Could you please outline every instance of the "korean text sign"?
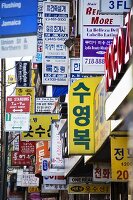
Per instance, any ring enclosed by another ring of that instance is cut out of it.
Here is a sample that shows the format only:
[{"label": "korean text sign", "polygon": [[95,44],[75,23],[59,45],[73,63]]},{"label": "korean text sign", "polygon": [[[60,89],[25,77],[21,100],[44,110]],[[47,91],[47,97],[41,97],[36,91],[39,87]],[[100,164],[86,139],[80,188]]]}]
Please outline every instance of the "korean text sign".
[{"label": "korean text sign", "polygon": [[48,114],[44,115],[31,115],[30,118],[30,130],[28,131],[22,132],[22,136],[21,136],[23,141],[35,141],[46,140],[50,140],[51,134],[51,120],[54,119],[58,119],[58,115],[56,114]]},{"label": "korean text sign", "polygon": [[128,148],[128,137],[111,137],[111,159],[112,177],[112,181],[128,181],[130,178],[131,172],[130,167],[133,166],[132,155],[132,149]]},{"label": "korean text sign", "polygon": [[68,113],[69,111],[68,121],[68,125],[69,129],[68,134],[68,144],[69,142],[68,149],[68,153],[71,154],[75,154],[79,155],[84,154],[93,154],[94,152],[94,97],[95,91],[97,87],[101,80],[101,77],[94,77],[92,78],[87,78],[81,79],[73,83],[69,91],[69,105],[68,103],[69,108]]}]

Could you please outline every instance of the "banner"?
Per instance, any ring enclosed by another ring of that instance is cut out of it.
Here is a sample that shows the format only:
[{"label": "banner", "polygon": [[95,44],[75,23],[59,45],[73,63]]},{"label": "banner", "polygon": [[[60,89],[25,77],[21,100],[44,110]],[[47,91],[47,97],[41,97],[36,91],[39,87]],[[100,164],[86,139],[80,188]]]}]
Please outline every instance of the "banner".
[{"label": "banner", "polygon": [[95,91],[97,87],[101,80],[101,77],[97,77],[93,78],[87,78],[81,79],[73,83],[69,91],[68,116],[68,154],[78,155],[82,155],[93,154],[94,152],[94,129],[95,131],[94,122],[94,115],[95,117],[94,108],[94,97]]},{"label": "banner", "polygon": [[59,130],[60,120],[55,120],[57,121],[52,121],[51,128],[51,143],[50,156],[50,160],[51,168],[59,169],[63,169],[65,166],[65,159],[63,158],[62,151],[62,142],[60,136]]}]

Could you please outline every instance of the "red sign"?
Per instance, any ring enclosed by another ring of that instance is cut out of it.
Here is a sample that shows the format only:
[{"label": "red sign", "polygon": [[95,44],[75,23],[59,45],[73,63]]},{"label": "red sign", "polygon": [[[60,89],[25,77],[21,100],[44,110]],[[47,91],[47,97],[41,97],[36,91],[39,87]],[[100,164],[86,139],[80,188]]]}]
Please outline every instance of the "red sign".
[{"label": "red sign", "polygon": [[117,37],[114,38],[113,42],[109,47],[105,54],[105,67],[106,85],[106,91],[112,91],[115,87],[119,81],[126,70],[127,68],[127,63],[129,60],[132,54],[132,45],[133,47],[132,41],[133,25],[132,27],[133,21],[133,8],[132,8],[130,13],[128,13],[125,19],[125,26],[124,28],[120,28],[118,33]]},{"label": "red sign", "polygon": [[34,155],[36,154],[36,142],[34,141],[19,141],[19,153],[23,154],[27,154]]},{"label": "red sign", "polygon": [[29,154],[21,154],[20,152],[16,152],[15,151],[11,152],[11,165],[14,166],[31,166],[32,164],[32,159],[31,159]]},{"label": "red sign", "polygon": [[7,113],[11,113],[18,112],[16,113],[21,112],[30,112],[30,96],[9,96],[7,97],[6,106],[6,111]]}]

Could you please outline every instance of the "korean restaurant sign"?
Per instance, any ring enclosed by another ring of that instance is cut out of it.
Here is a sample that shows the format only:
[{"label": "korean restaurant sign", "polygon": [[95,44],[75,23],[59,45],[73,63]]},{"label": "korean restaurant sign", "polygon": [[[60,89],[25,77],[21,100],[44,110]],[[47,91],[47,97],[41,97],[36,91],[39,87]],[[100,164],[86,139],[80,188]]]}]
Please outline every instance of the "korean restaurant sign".
[{"label": "korean restaurant sign", "polygon": [[126,66],[129,60],[133,54],[132,49],[133,44],[132,44],[131,40],[132,42],[133,25],[132,27],[133,21],[133,8],[132,6],[130,13],[127,14],[125,18],[125,25],[123,28],[119,28],[118,34],[117,35],[113,40],[113,42],[109,47],[105,54],[105,67],[106,85],[106,90],[109,91],[113,91],[116,86],[123,75],[127,68]]},{"label": "korean restaurant sign", "polygon": [[118,182],[124,181],[128,181],[131,177],[132,171],[131,167],[133,166],[132,153],[132,149],[128,147],[128,137],[111,137],[111,161],[112,177],[112,181],[120,181]]},{"label": "korean restaurant sign", "polygon": [[94,152],[94,114],[95,116],[94,109],[94,97],[95,91],[97,87],[101,80],[101,77],[97,77],[93,78],[87,78],[81,79],[73,83],[69,91],[69,100],[68,107],[69,105],[68,125],[69,129],[68,130],[68,154],[78,155],[85,154],[83,155],[89,154],[93,154]]},{"label": "korean restaurant sign", "polygon": [[69,184],[68,187],[68,194],[90,194],[88,193],[95,194],[109,194],[110,192],[110,185],[108,184]]},{"label": "korean restaurant sign", "polygon": [[30,130],[28,131],[22,132],[21,139],[23,141],[37,141],[46,140],[50,140],[51,136],[51,120],[54,119],[58,119],[58,115],[57,114],[53,114],[39,115],[33,114],[35,115],[30,115]]},{"label": "korean restaurant sign", "polygon": [[69,50],[65,44],[63,43],[68,39],[69,35],[69,3],[67,2],[44,2],[44,42],[43,55],[44,55],[42,67],[42,84],[63,85],[67,85],[68,83],[68,72],[69,54]]},{"label": "korean restaurant sign", "polygon": [[35,105],[35,88],[33,87],[16,87],[16,95],[20,96],[27,95],[25,96],[30,95],[31,98],[30,111],[31,114],[34,114],[35,108],[34,109]]},{"label": "korean restaurant sign", "polygon": [[105,90],[105,77],[103,77],[101,82],[100,83],[97,88],[94,96],[94,100],[95,120],[95,152],[100,148],[103,143],[109,135],[111,130],[111,126],[110,123],[112,122],[106,120],[105,111],[105,103],[107,96],[107,92]]},{"label": "korean restaurant sign", "polygon": [[100,0],[100,13],[108,13],[113,14],[111,13],[120,14],[127,12],[129,12],[131,7],[131,2],[133,1],[129,0],[111,0],[113,1],[107,0]]},{"label": "korean restaurant sign", "polygon": [[108,180],[108,183],[111,179],[111,167],[109,163],[104,163],[105,162],[101,163],[94,163],[93,166],[93,181],[96,182],[107,182]]},{"label": "korean restaurant sign", "polygon": [[83,12],[82,21],[81,44],[82,49],[81,50],[81,61],[82,71],[83,73],[87,72],[92,73],[92,72],[99,73],[104,73],[104,55],[107,49],[112,42],[114,36],[116,36],[119,26],[123,26],[123,16],[121,15],[117,15],[117,17],[114,15],[103,15],[99,14],[99,5],[97,0],[81,0],[82,14]]}]

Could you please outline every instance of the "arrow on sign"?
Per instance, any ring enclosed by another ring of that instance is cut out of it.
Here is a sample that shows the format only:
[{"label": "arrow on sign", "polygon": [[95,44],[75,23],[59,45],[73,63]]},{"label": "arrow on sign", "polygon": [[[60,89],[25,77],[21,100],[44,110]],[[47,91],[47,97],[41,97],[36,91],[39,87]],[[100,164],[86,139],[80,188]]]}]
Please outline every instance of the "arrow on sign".
[{"label": "arrow on sign", "polygon": [[24,109],[19,109],[17,110],[13,109],[13,112],[22,112],[23,110]]},{"label": "arrow on sign", "polygon": [[11,128],[16,129],[22,129],[22,127],[14,127],[14,126]]}]

